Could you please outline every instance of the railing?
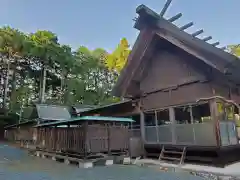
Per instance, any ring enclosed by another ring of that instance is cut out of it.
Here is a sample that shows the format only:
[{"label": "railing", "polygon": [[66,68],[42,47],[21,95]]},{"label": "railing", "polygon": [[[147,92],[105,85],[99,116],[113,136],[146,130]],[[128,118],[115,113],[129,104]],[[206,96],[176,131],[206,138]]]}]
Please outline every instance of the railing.
[{"label": "railing", "polygon": [[129,129],[129,133],[130,137],[141,137],[141,132],[140,128],[138,129]]},{"label": "railing", "polygon": [[141,134],[140,125],[132,125],[130,126],[129,127],[129,136],[132,137],[141,137]]},{"label": "railing", "polygon": [[222,146],[226,146],[238,144],[237,131],[235,124],[236,123],[229,121],[231,122],[222,122],[224,121],[220,122],[220,128],[221,142]]},{"label": "railing", "polygon": [[145,133],[146,143],[171,144],[182,145],[187,145],[208,146],[216,146],[217,144],[214,126],[212,123],[202,123],[200,124],[181,124],[171,125],[151,126],[145,127]]}]

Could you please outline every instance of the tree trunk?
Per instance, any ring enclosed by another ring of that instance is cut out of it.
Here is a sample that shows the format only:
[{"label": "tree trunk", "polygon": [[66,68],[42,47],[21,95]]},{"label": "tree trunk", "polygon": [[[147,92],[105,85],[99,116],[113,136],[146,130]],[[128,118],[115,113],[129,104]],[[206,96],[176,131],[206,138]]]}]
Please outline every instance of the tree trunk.
[{"label": "tree trunk", "polygon": [[3,102],[3,106],[5,114],[7,114],[7,104],[8,90],[9,75],[10,67],[10,62],[8,58],[7,63],[6,74],[4,84],[4,91]]},{"label": "tree trunk", "polygon": [[[62,103],[64,100],[65,102],[64,98],[65,96],[64,87],[65,81],[64,83],[65,79],[64,81],[64,75],[62,75],[61,79],[60,92],[59,102]],[[63,96],[64,96],[64,97],[63,98]]]},{"label": "tree trunk", "polygon": [[40,103],[44,103],[45,101],[45,95],[46,81],[46,67],[44,64],[42,71],[41,81],[40,86]]},{"label": "tree trunk", "polygon": [[61,77],[60,92],[59,102],[62,103],[66,103],[65,100],[66,93],[65,84],[66,78],[66,74],[63,70]]},{"label": "tree trunk", "polygon": [[43,80],[42,72],[41,70],[41,75],[39,81],[39,104],[41,102],[42,92],[42,80],[43,82],[42,78]]},{"label": "tree trunk", "polygon": [[17,61],[15,59],[14,63],[14,67],[13,69],[12,80],[11,87],[12,87],[11,91],[10,100],[10,109],[13,110],[13,106],[15,102],[16,104],[16,79],[17,81],[16,77],[16,73],[17,69],[16,71],[17,64],[16,66]]},{"label": "tree trunk", "polygon": [[69,103],[68,102],[69,96],[68,92],[69,94],[66,83],[67,81],[68,76],[66,75],[69,74],[65,72],[63,75],[63,78],[61,80],[61,89],[62,95],[61,102],[65,104]]}]

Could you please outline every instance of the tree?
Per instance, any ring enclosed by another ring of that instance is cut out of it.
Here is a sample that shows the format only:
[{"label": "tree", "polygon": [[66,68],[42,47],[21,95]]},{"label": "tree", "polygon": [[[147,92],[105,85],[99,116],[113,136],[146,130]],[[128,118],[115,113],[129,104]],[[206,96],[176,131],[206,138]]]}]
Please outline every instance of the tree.
[{"label": "tree", "polygon": [[106,59],[106,65],[110,71],[113,71],[118,73],[118,75],[126,63],[127,61],[127,59],[130,53],[130,51],[129,47],[130,47],[126,38],[122,38],[120,42],[116,49],[115,49],[113,53],[109,54],[107,58]]},{"label": "tree", "polygon": [[32,42],[32,47],[29,53],[31,53],[29,55],[33,57],[36,62],[36,63],[41,70],[40,87],[39,96],[39,100],[42,104],[45,100],[45,92],[46,86],[47,70],[49,73],[53,67],[54,69],[55,62],[57,57],[56,50],[59,44],[58,45],[58,40],[57,36],[53,33],[49,31],[37,31],[37,32],[30,35],[30,38]]},{"label": "tree", "polygon": [[117,100],[116,99],[112,97],[111,92],[113,84],[115,81],[112,77],[113,72],[109,71],[105,64],[108,54],[104,49],[98,48],[92,51],[89,50],[85,47],[81,47],[75,52],[76,60],[80,65],[82,68],[79,75],[80,76],[79,80],[81,80],[83,87],[81,95],[81,99],[80,102],[85,104],[89,104],[98,105],[109,103],[110,103]]},{"label": "tree", "polygon": [[[5,117],[15,114],[13,117],[16,118],[16,113],[20,112],[22,108],[28,106],[37,101],[57,104],[72,105],[77,104],[100,105],[107,104],[120,100],[111,95],[111,91],[122,68],[126,62],[130,50],[126,39],[123,38],[114,52],[110,54],[102,48],[98,48],[92,51],[81,45],[74,53],[70,46],[60,44],[57,37],[54,33],[45,30],[39,31],[29,34],[24,33],[16,29],[9,27],[2,27],[0,30],[0,93],[4,92],[0,97],[0,105],[4,106]],[[0,108],[0,113],[4,110]]]},{"label": "tree", "polygon": [[1,56],[5,65],[5,76],[4,86],[3,107],[7,109],[7,100],[8,90],[10,73],[12,76],[12,78],[10,98],[11,105],[14,103],[16,91],[16,84],[17,78],[16,80],[17,72],[17,68],[21,62],[22,57],[25,55],[26,50],[28,46],[28,44],[26,40],[26,36],[21,32],[19,30],[8,27],[4,27],[0,29],[0,48]]},{"label": "tree", "polygon": [[230,45],[226,48],[230,51],[230,53],[238,57],[240,57],[240,44],[236,45]]}]

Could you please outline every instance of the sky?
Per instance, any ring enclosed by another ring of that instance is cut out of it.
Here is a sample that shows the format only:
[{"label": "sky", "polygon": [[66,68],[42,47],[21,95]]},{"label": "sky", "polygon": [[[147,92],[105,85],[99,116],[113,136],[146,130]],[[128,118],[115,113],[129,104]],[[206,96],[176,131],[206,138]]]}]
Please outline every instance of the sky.
[{"label": "sky", "polygon": [[[90,0],[4,0],[0,0],[1,7],[0,14],[0,25],[8,25],[14,28],[17,28],[24,32],[30,33],[39,30],[50,30],[58,35],[60,43],[68,44],[75,49],[82,45],[87,47],[92,50],[99,47],[111,51],[115,49],[121,38],[126,37],[131,45],[133,45],[139,31],[133,28],[134,23],[133,18],[137,17],[136,12],[136,7],[142,3],[159,13],[167,0]],[[173,0],[165,16],[167,18],[175,15],[180,12],[184,15],[174,23],[181,26],[191,21],[195,22],[193,26],[186,31],[190,33],[200,29],[204,29],[204,33],[198,37],[212,36],[213,40],[208,42],[214,42],[219,41],[221,46],[240,43],[240,25],[239,21],[240,17],[240,0]]]}]

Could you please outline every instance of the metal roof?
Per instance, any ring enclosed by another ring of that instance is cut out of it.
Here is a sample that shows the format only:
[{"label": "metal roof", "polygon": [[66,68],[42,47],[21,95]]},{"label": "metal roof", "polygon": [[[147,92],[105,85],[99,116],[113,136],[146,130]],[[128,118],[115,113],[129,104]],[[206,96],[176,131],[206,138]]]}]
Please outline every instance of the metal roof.
[{"label": "metal roof", "polygon": [[90,107],[86,108],[76,108],[75,107],[76,113],[80,114],[79,113],[88,111],[94,108],[88,108]]},{"label": "metal roof", "polygon": [[98,107],[99,106],[91,105],[80,104],[76,104],[71,107],[76,111],[76,113],[86,112],[85,111]]},{"label": "metal roof", "polygon": [[8,129],[17,127],[25,125],[34,124],[38,122],[35,120],[28,120],[30,121],[26,121],[19,123],[11,125],[5,126],[4,129]]},{"label": "metal roof", "polygon": [[88,109],[82,110],[81,113],[87,112],[91,112],[101,110],[107,108],[114,107],[115,106],[122,105],[132,102],[132,100],[127,99],[119,102],[117,102],[106,105],[96,107]]},{"label": "metal roof", "polygon": [[69,120],[71,117],[70,113],[68,109],[68,107],[64,106],[51,105],[41,104],[37,104],[36,106],[38,114],[38,117],[42,120],[51,120],[56,121]]},{"label": "metal roof", "polygon": [[40,124],[35,126],[35,127],[39,127],[56,126],[61,125],[72,124],[82,121],[101,121],[118,122],[134,122],[134,120],[129,118],[112,117],[96,116],[82,116],[84,117],[80,117],[72,118],[68,120],[64,121],[60,121],[48,123]]},{"label": "metal roof", "polygon": [[92,121],[90,120],[95,121],[105,121],[120,122],[131,122],[135,121],[130,118],[127,118],[113,117],[97,116],[84,116],[82,117],[76,118],[74,119],[79,120]]}]

